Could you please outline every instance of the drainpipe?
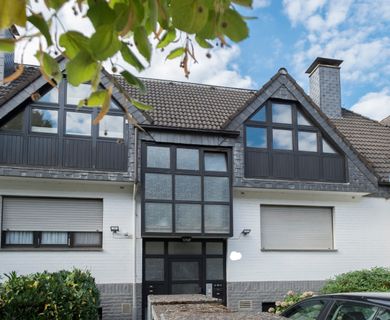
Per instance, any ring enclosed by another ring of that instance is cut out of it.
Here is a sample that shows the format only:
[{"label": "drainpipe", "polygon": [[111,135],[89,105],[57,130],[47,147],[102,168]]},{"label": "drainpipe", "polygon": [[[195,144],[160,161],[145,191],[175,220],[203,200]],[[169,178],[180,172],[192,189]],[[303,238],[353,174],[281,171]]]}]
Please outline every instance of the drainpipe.
[{"label": "drainpipe", "polygon": [[135,126],[134,137],[134,173],[133,196],[133,209],[132,207],[133,215],[133,232],[132,230],[133,238],[133,275],[132,298],[132,319],[135,320],[137,319],[137,307],[136,284],[136,280],[137,274],[136,270],[137,266],[137,255],[136,248],[137,242],[136,244],[137,238],[136,234],[137,212],[137,205],[136,201],[138,182],[138,166],[137,168],[138,160],[137,162],[138,154],[138,130]]}]

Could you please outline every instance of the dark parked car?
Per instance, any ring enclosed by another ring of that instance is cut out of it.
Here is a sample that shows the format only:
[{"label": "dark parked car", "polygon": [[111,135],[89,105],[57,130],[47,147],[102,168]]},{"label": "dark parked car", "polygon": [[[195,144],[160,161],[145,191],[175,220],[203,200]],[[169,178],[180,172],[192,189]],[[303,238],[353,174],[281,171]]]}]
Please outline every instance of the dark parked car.
[{"label": "dark parked car", "polygon": [[284,311],[281,315],[294,320],[390,320],[390,293],[370,293],[350,293],[334,294],[317,296],[301,301]]}]

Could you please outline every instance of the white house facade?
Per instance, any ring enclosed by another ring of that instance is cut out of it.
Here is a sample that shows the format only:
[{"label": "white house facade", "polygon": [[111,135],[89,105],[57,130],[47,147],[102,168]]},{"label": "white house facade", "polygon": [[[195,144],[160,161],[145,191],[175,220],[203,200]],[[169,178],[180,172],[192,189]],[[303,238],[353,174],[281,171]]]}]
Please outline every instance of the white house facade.
[{"label": "white house facade", "polygon": [[[143,79],[148,91],[143,95],[118,76],[102,73],[101,86],[115,85],[111,110],[98,125],[91,125],[98,110],[76,108],[77,102],[88,94],[89,84],[74,89],[64,79],[58,89],[52,89],[34,66],[26,66],[22,77],[9,84],[0,86],[0,184],[1,220],[0,274],[15,271],[20,274],[76,268],[91,270],[101,292],[101,303],[104,319],[142,318],[147,294],[202,293],[217,297],[233,309],[265,309],[289,290],[319,290],[326,279],[340,273],[358,269],[390,265],[388,230],[390,223],[389,185],[390,164],[389,155],[390,127],[341,108],[340,90],[340,60],[318,58],[308,69],[312,90],[308,96],[283,67],[258,91],[149,79]],[[138,110],[127,101],[123,91],[155,107],[148,112]],[[12,70],[12,56],[2,56],[2,77]],[[123,118],[123,109],[127,109],[139,125],[133,126]]]}]

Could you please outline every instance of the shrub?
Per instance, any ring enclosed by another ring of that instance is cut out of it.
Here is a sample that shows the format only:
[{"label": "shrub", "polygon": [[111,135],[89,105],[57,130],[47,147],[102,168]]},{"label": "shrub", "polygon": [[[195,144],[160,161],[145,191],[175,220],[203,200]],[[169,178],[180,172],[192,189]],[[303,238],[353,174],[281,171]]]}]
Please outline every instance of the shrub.
[{"label": "shrub", "polygon": [[333,279],[328,280],[325,284],[320,293],[331,293],[354,292],[377,291],[383,292],[390,291],[390,269],[388,268],[376,267],[371,269],[367,269],[349,272],[338,275]]},{"label": "shrub", "polygon": [[276,301],[275,305],[277,306],[274,308],[269,308],[268,312],[272,313],[279,314],[294,304],[302,300],[312,297],[314,293],[310,291],[301,293],[297,293],[293,291],[288,291],[286,295],[283,300],[284,301]]},{"label": "shrub", "polygon": [[15,272],[5,275],[6,281],[0,285],[0,319],[4,320],[25,319],[59,319],[63,320],[80,319],[92,319],[96,320],[98,315],[99,293],[95,283],[94,279],[88,271],[83,271],[75,269],[72,271],[61,271],[53,273],[46,272],[33,274],[25,276],[18,276]]}]

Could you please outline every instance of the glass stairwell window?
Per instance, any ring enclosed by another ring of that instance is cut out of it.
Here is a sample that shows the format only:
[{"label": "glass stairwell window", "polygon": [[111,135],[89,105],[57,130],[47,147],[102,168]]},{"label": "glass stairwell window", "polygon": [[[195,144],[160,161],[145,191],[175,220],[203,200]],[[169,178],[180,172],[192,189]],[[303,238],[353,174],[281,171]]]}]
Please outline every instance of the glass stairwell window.
[{"label": "glass stairwell window", "polygon": [[143,167],[142,178],[143,182],[142,205],[143,224],[142,229],[144,234],[193,235],[204,235],[208,234],[229,235],[231,231],[231,178],[229,154],[229,149],[217,150],[202,148],[195,148],[191,146],[179,146],[159,144],[148,144],[143,147]]}]

